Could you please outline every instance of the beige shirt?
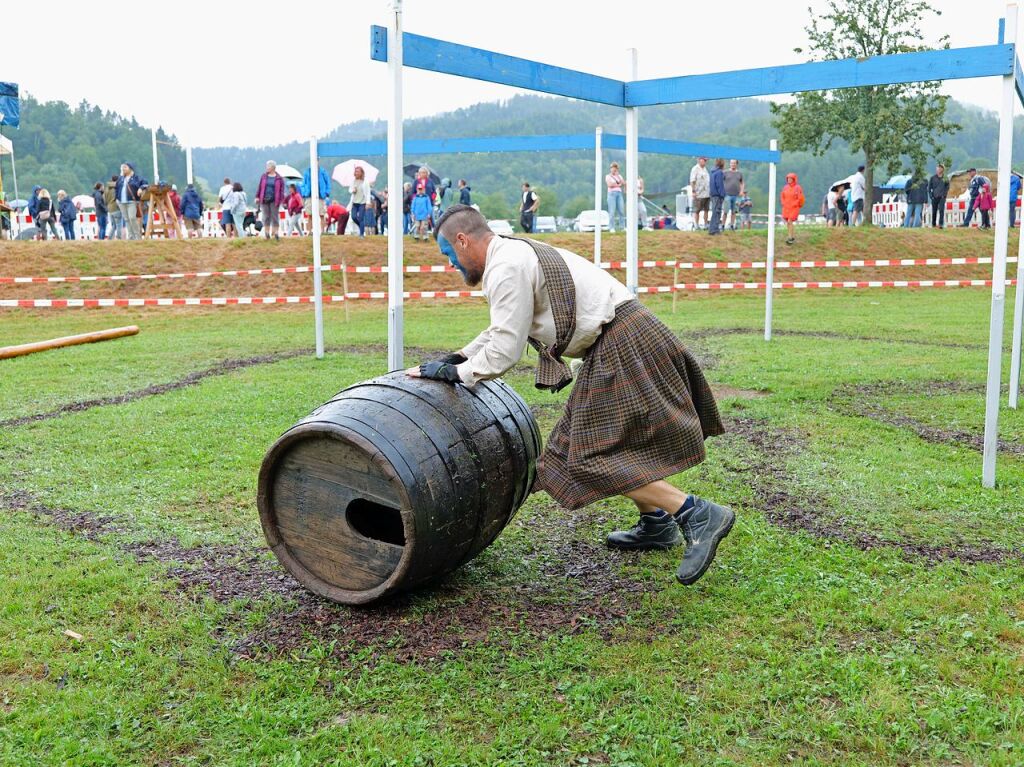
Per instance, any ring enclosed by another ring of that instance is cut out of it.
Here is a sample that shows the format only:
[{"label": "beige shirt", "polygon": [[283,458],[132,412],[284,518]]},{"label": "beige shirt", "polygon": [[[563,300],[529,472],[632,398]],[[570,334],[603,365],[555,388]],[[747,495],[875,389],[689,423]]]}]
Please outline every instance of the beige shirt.
[{"label": "beige shirt", "polygon": [[[549,346],[555,343],[556,331],[545,280],[536,254],[528,243],[496,236],[489,242],[481,288],[490,306],[490,326],[461,351],[468,359],[457,367],[464,384],[471,386],[480,380],[497,378],[512,368],[521,358],[530,336]],[[576,330],[563,356],[580,358],[598,338],[604,325],[614,319],[616,306],[634,298],[627,288],[593,263],[567,250],[555,249],[565,259],[576,289]]]}]

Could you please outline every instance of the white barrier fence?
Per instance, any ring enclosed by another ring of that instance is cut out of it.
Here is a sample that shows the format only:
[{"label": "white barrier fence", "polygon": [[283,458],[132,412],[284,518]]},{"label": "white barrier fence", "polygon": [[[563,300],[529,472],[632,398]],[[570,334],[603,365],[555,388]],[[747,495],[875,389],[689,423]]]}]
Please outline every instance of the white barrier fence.
[{"label": "white barrier fence", "polygon": [[[889,228],[903,227],[908,206],[905,201],[884,202],[872,204],[872,220],[874,225]],[[964,199],[946,200],[944,222],[947,227],[961,226],[966,218],[969,201]],[[932,226],[932,209],[930,201],[922,206],[922,227],[928,227]],[[972,228],[980,226],[981,220],[981,211],[977,209],[973,214],[971,224]],[[1022,201],[1018,199],[1016,203],[1016,220],[1020,220],[1019,213]],[[995,214],[993,209],[989,214]]]},{"label": "white barrier fence", "polygon": [[[75,238],[82,240],[92,240],[99,239],[98,218],[96,212],[79,212],[75,224]],[[224,237],[224,231],[220,223],[221,211],[212,209],[204,209],[202,216],[202,237]],[[31,216],[25,211],[20,211],[14,220],[15,233],[36,225]],[[302,213],[302,235],[308,234],[310,230],[308,214]],[[279,219],[282,227],[287,216],[285,209],[281,208],[278,212]],[[154,222],[161,223],[161,216],[154,212]],[[62,229],[58,223],[57,228],[63,237]],[[258,211],[246,211],[256,213],[258,218]],[[108,222],[108,238],[110,237]]]}]

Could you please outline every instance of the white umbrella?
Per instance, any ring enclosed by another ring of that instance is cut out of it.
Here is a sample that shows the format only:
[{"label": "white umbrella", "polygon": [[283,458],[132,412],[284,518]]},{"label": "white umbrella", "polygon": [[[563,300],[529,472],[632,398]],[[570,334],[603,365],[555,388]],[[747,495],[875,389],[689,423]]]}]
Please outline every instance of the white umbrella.
[{"label": "white umbrella", "polygon": [[831,185],[830,191],[836,191],[839,187],[844,186],[852,186],[854,175],[852,175],[844,179],[836,182]]},{"label": "white umbrella", "polygon": [[354,172],[356,167],[360,167],[363,169],[366,181],[370,183],[374,183],[379,173],[378,169],[365,161],[358,159],[351,159],[336,165],[332,173],[332,178],[341,185],[347,187],[353,184],[355,179]]},{"label": "white umbrella", "polygon": [[284,178],[289,179],[302,179],[303,175],[302,173],[290,165],[283,164],[276,166],[276,172]]},{"label": "white umbrella", "polygon": [[72,202],[78,210],[86,208],[95,208],[95,201],[90,195],[78,195],[72,198]]}]

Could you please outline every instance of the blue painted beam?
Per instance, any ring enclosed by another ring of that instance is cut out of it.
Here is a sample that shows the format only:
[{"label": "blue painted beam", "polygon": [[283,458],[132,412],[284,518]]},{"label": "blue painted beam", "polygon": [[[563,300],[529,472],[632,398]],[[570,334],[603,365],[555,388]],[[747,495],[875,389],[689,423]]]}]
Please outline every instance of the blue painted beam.
[{"label": "blue painted beam", "polygon": [[1005,40],[1005,18],[1000,18],[998,21],[998,37],[997,41],[999,44],[1003,44]]},{"label": "blue painted beam", "polygon": [[1013,73],[1015,56],[1013,44],[1005,44],[943,50],[926,51],[858,59],[850,59],[708,74],[636,81],[625,83],[625,107],[633,107],[671,103],[678,103],[901,83],[1008,75]]},{"label": "blue painted beam", "polygon": [[[638,141],[638,150],[643,153],[696,157],[703,156],[711,158],[720,157],[747,162],[779,162],[782,154],[778,151],[732,146],[640,137]],[[602,146],[611,149],[625,149],[625,136],[618,134],[603,134]]]},{"label": "blue painted beam", "polygon": [[[498,152],[589,150],[594,149],[594,134],[569,134],[564,135],[510,136],[454,138],[450,139],[412,139],[404,141],[402,153],[410,155]],[[382,156],[386,154],[386,142],[382,140],[374,141],[318,142],[318,154],[322,157],[361,156]]]},{"label": "blue painted beam", "polygon": [[[514,87],[622,107],[625,82],[503,54],[403,32],[403,65],[410,67],[502,84]],[[371,30],[371,59],[378,61],[387,61],[386,28],[373,26]]]},{"label": "blue painted beam", "polygon": [[1024,71],[1022,68],[1019,58],[1015,58],[1014,70],[1015,84],[1015,88],[1019,99],[1024,106]]}]

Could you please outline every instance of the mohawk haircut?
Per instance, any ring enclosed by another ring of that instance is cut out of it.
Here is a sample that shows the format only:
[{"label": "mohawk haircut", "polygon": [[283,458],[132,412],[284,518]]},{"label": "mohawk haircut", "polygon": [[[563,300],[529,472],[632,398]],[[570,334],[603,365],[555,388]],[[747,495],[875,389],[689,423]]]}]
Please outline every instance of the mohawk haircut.
[{"label": "mohawk haircut", "polygon": [[486,219],[479,211],[469,205],[457,204],[446,209],[438,221],[433,233],[435,241],[442,232],[442,228],[449,233],[460,231],[470,236],[479,237],[490,232]]}]

